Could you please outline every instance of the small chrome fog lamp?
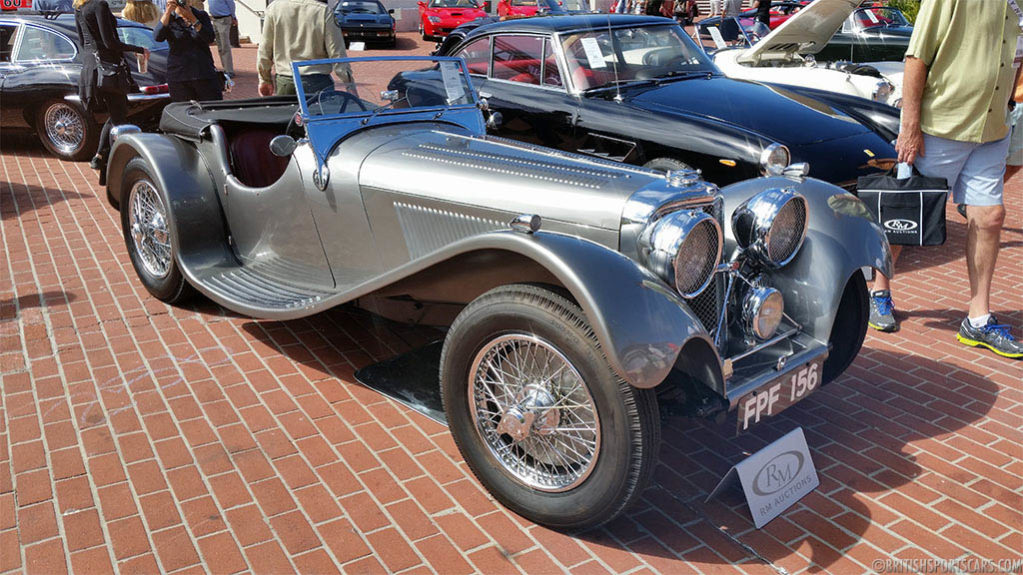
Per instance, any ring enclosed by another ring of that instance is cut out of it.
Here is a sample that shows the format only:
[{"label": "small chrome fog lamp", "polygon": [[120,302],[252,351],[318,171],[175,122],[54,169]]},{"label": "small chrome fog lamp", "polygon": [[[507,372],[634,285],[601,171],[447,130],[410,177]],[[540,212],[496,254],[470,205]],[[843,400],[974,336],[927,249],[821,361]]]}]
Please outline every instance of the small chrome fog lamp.
[{"label": "small chrome fog lamp", "polygon": [[789,164],[791,158],[788,148],[781,144],[773,143],[764,148],[760,157],[760,165],[762,174],[768,176],[777,176],[781,175]]},{"label": "small chrome fog lamp", "polygon": [[755,338],[759,340],[766,340],[774,335],[783,317],[784,305],[782,294],[776,289],[770,287],[752,286],[743,298],[742,311],[742,319],[744,331],[748,337]]}]

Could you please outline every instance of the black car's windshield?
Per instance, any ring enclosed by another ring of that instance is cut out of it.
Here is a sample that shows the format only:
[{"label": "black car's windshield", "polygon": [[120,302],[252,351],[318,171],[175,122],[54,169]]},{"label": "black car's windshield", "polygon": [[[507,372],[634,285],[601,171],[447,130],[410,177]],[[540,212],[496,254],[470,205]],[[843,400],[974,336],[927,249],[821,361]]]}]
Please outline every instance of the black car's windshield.
[{"label": "black car's windshield", "polygon": [[159,51],[168,50],[168,44],[165,42],[158,42],[154,40],[153,32],[150,28],[137,26],[119,26],[117,31],[121,41],[126,44],[133,45],[145,48],[151,51]]},{"label": "black car's windshield", "polygon": [[854,12],[849,18],[861,28],[870,28],[878,26],[911,26],[900,10],[886,7],[873,7],[860,9]]},{"label": "black car's windshield", "polygon": [[429,5],[430,7],[451,8],[477,8],[478,6],[474,0],[431,0]]},{"label": "black car's windshield", "polygon": [[703,52],[691,41],[677,25],[627,28],[600,29],[570,34],[562,38],[562,45],[574,84],[578,90],[587,90],[631,82],[676,78],[717,72],[716,68]]},{"label": "black car's windshield", "polygon": [[375,2],[359,1],[344,1],[339,4],[339,8],[342,13],[349,14],[383,14],[387,12],[380,3]]}]

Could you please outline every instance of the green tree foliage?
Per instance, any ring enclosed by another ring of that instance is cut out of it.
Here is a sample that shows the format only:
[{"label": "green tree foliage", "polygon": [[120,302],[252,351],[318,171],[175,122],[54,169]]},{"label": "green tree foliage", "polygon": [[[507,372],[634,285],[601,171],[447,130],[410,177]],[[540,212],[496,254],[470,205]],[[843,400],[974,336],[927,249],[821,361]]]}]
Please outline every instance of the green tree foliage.
[{"label": "green tree foliage", "polygon": [[[910,23],[915,23],[915,20],[920,7],[921,0],[889,0],[888,5],[894,8],[900,9],[904,14]],[[931,0],[934,1],[943,1],[941,0]]]}]

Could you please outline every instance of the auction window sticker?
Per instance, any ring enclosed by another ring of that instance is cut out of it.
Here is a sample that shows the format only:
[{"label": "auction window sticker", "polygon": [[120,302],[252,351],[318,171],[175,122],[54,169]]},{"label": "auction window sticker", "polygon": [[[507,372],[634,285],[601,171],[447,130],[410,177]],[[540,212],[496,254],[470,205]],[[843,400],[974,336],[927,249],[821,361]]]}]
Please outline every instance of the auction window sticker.
[{"label": "auction window sticker", "polygon": [[449,105],[455,104],[461,101],[466,97],[458,62],[442,61],[440,65],[442,80]]},{"label": "auction window sticker", "polygon": [[879,20],[873,10],[866,10],[865,13],[870,21],[875,24],[879,23]]},{"label": "auction window sticker", "polygon": [[591,69],[595,69],[606,68],[607,66],[604,56],[601,51],[596,38],[590,37],[583,37],[581,41],[585,54],[586,58]]}]

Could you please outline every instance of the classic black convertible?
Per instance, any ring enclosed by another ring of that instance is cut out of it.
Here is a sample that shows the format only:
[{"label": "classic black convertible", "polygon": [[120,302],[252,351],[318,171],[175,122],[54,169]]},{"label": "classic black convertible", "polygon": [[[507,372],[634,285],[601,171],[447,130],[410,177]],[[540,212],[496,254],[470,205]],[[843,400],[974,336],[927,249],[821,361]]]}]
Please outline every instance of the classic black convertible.
[{"label": "classic black convertible", "polygon": [[[83,57],[72,14],[18,13],[0,15],[0,130],[34,130],[47,149],[56,156],[70,160],[82,160],[92,156],[96,149],[101,125],[106,115],[102,109],[95,114],[88,114],[78,99],[78,86]],[[128,60],[140,92],[129,95],[129,122],[141,125],[155,124],[169,96],[165,79],[167,43],[153,41],[152,29],[130,21],[117,19],[118,32],[123,42],[148,48],[152,52],[147,74],[139,74],[134,57]]]},{"label": "classic black convertible", "polygon": [[[524,141],[662,170],[699,168],[710,181],[723,185],[759,175],[767,167],[775,171],[792,163],[808,162],[813,176],[851,189],[860,175],[875,171],[896,156],[890,143],[898,135],[898,110],[862,99],[808,89],[768,85],[726,78],[675,22],[664,18],[624,15],[581,15],[510,20],[481,26],[467,33],[460,43],[442,46],[442,54],[464,57],[474,83],[492,112],[500,112],[502,121],[493,129],[497,134]],[[400,81],[425,81],[430,72],[405,74]]]}]

